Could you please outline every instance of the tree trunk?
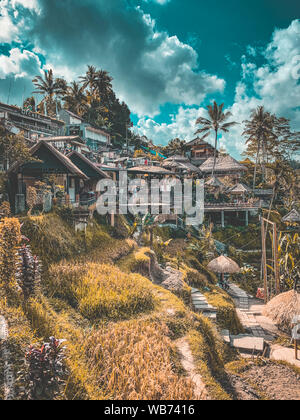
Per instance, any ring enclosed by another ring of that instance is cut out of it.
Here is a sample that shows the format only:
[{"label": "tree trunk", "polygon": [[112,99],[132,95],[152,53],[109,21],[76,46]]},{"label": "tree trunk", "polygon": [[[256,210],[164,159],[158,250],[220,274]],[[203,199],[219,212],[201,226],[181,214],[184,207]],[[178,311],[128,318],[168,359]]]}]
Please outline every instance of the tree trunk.
[{"label": "tree trunk", "polygon": [[212,174],[212,178],[214,177],[216,164],[217,154],[217,148],[218,134],[218,130],[216,130],[215,144],[214,159],[213,169]]},{"label": "tree trunk", "polygon": [[256,160],[254,173],[253,188],[253,192],[254,192],[256,184],[257,167],[259,158],[260,148],[260,141],[259,139],[257,151],[257,155]]}]

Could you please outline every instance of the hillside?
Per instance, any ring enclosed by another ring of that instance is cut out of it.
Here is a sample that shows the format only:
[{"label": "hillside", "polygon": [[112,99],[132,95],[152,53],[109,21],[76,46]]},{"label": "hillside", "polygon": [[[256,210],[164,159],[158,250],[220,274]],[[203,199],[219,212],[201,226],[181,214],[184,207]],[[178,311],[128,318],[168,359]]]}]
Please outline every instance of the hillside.
[{"label": "hillside", "polygon": [[[27,237],[34,254],[40,255],[43,265],[40,291],[26,300],[17,288],[13,276],[6,284],[3,277],[0,292],[0,315],[4,315],[9,327],[8,343],[15,379],[15,399],[48,399],[87,400],[118,399],[145,400],[240,399],[241,380],[226,367],[241,362],[239,354],[223,341],[219,331],[226,329],[235,334],[242,332],[243,328],[237,316],[234,303],[227,293],[216,286],[216,278],[198,260],[182,239],[173,239],[162,254],[167,270],[157,263],[157,255],[146,246],[140,249],[128,236],[129,228],[124,220],[119,218],[117,228],[111,229],[95,220],[89,225],[86,235],[79,233],[75,234],[71,225],[58,214],[21,218],[23,239]],[[23,359],[30,346],[37,348],[51,337],[65,340],[64,375],[50,387],[42,386],[39,392],[28,387],[29,363]],[[207,299],[217,310],[216,323],[191,310],[191,287],[201,290]],[[2,368],[0,364],[0,399],[4,397]],[[175,256],[179,248],[183,254],[179,264]],[[18,225],[17,219],[6,219],[6,223]],[[246,381],[243,386],[252,389]]]}]

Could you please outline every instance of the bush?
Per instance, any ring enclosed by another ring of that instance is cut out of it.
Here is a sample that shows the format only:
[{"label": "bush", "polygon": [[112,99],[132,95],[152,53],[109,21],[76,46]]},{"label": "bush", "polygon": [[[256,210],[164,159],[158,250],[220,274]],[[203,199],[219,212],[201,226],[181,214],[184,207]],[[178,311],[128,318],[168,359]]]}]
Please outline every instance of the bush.
[{"label": "bush", "polygon": [[17,269],[18,258],[17,255],[17,247],[21,241],[21,237],[20,224],[18,219],[12,218],[5,218],[0,224],[0,282],[3,282],[7,286],[15,282],[15,276]]}]

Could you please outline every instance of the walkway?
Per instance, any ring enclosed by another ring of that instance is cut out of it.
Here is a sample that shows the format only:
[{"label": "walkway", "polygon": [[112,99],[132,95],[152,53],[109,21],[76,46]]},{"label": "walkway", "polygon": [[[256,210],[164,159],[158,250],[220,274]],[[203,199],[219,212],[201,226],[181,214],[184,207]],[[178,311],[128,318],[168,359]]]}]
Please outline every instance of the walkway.
[{"label": "walkway", "polygon": [[243,290],[234,284],[230,284],[229,294],[233,297],[237,308],[237,313],[241,322],[247,333],[254,337],[261,338],[268,342],[272,342],[275,338],[277,334],[277,329],[271,321],[267,318],[262,315],[262,312],[264,308],[264,303],[258,300],[251,297]]},{"label": "walkway", "polygon": [[217,316],[217,309],[212,306],[212,305],[208,304],[207,300],[204,295],[200,293],[199,289],[192,288],[192,303],[195,311],[197,312],[201,312],[203,315],[212,320],[216,320]]}]

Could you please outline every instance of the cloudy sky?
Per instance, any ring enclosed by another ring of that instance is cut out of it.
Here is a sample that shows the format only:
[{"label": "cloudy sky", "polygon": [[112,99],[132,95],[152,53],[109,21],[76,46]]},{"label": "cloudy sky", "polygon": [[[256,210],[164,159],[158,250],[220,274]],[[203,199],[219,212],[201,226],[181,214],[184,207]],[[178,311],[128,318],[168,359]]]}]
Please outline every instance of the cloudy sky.
[{"label": "cloudy sky", "polygon": [[238,158],[244,149],[244,141],[241,135],[242,123],[256,106],[262,104],[270,111],[289,118],[294,128],[300,131],[300,36],[299,3],[293,0],[210,0],[71,0],[0,0],[0,101],[20,105],[24,97],[30,96],[33,90],[31,80],[44,69],[53,68],[56,75],[65,77],[69,82],[84,73],[88,63],[109,71],[114,79],[114,87],[119,97],[127,102],[130,107],[136,131],[145,134],[159,144],[165,144],[175,136],[188,140],[194,139],[196,117],[205,114],[207,104],[214,100],[225,105],[232,112],[234,120],[241,123],[227,135],[220,138],[220,144]]}]

